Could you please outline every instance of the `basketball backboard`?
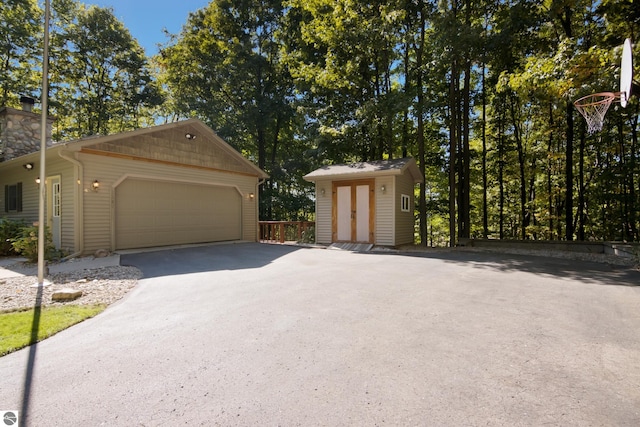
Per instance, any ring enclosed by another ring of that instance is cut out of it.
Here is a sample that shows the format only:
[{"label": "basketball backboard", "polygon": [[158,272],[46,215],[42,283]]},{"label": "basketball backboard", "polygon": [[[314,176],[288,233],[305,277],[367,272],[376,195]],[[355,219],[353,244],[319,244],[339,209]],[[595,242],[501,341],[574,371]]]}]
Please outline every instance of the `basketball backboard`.
[{"label": "basketball backboard", "polygon": [[631,40],[628,37],[624,42],[621,62],[620,85],[620,103],[622,107],[626,107],[628,101],[632,93],[633,85],[633,64]]}]

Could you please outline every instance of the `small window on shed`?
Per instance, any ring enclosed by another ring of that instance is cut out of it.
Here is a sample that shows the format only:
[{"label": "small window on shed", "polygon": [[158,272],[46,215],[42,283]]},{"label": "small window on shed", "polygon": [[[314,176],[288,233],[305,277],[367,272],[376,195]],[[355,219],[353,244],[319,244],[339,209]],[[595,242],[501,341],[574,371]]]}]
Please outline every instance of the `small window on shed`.
[{"label": "small window on shed", "polygon": [[404,212],[410,212],[410,196],[403,194],[401,196],[401,211]]}]

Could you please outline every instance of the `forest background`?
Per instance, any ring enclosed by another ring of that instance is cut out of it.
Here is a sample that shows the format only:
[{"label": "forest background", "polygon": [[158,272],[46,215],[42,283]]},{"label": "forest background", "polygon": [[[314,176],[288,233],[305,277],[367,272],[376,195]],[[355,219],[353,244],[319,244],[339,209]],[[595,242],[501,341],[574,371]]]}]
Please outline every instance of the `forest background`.
[{"label": "forest background", "polygon": [[[75,0],[51,0],[49,114],[56,116],[53,139],[61,141],[99,134],[110,134],[197,116],[272,177],[260,189],[260,220],[297,220],[314,218],[314,188],[301,177],[322,165],[413,156],[426,179],[416,190],[416,242],[428,245],[452,245],[462,238],[640,241],[640,163],[638,157],[638,97],[633,97],[625,109],[614,103],[607,114],[602,131],[591,136],[572,101],[591,92],[617,91],[623,39],[637,39],[640,28],[640,8],[631,0],[478,0],[216,0],[188,17],[180,33],[170,34],[158,54],[150,58],[110,9],[85,5]],[[36,0],[2,0],[0,7],[0,105],[17,106],[21,95],[41,98],[43,27],[43,5]]]}]

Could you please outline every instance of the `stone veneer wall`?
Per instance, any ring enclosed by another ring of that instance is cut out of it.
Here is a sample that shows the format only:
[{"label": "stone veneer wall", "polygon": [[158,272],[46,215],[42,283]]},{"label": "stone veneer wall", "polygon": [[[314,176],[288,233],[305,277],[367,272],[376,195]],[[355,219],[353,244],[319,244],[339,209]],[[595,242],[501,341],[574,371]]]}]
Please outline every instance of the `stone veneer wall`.
[{"label": "stone veneer wall", "polygon": [[[41,142],[41,115],[38,113],[29,112],[6,107],[0,108],[0,161],[7,161],[34,152],[39,151]],[[54,119],[50,117],[47,121],[46,140],[48,146],[52,145],[52,126]]]}]

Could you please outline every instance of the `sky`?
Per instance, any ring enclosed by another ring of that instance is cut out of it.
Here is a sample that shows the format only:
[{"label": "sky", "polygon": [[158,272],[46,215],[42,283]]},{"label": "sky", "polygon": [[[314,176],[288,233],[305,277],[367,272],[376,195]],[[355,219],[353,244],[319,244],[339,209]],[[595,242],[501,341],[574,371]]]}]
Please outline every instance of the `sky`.
[{"label": "sky", "polygon": [[132,35],[146,51],[147,55],[152,56],[158,52],[157,44],[164,43],[168,41],[162,29],[167,29],[170,33],[175,34],[179,33],[182,27],[186,22],[189,12],[194,12],[206,6],[211,0],[84,0],[83,3],[113,8],[115,17],[122,21]]}]

